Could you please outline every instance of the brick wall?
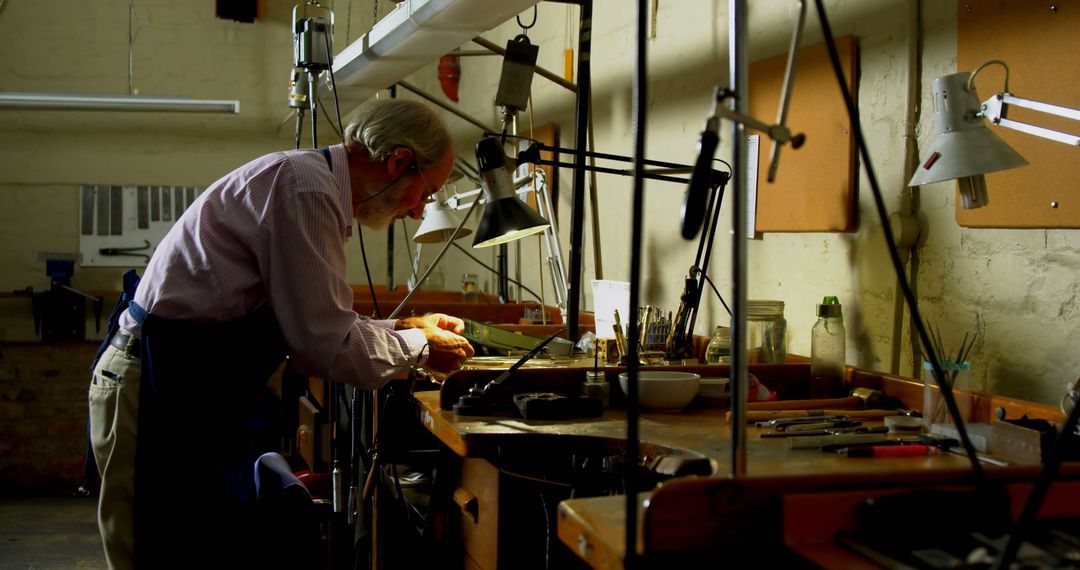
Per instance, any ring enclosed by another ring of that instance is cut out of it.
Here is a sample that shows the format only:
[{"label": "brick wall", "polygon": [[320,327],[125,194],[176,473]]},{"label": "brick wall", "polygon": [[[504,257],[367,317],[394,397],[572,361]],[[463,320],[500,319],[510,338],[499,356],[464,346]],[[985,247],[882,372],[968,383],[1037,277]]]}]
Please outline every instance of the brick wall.
[{"label": "brick wall", "polygon": [[73,342],[53,345],[34,343],[0,343],[0,496],[54,495],[69,495],[82,483],[84,456],[87,444],[86,427],[88,412],[87,394],[89,379],[89,365],[97,346],[90,342]]}]

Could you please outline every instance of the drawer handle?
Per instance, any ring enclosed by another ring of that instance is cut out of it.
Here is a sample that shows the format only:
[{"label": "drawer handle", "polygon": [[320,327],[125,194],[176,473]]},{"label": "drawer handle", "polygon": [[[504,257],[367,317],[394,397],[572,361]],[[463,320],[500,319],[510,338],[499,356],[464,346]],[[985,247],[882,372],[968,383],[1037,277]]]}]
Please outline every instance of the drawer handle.
[{"label": "drawer handle", "polygon": [[453,497],[454,501],[469,520],[475,524],[478,522],[478,498],[472,493],[465,489],[459,488],[454,492]]}]

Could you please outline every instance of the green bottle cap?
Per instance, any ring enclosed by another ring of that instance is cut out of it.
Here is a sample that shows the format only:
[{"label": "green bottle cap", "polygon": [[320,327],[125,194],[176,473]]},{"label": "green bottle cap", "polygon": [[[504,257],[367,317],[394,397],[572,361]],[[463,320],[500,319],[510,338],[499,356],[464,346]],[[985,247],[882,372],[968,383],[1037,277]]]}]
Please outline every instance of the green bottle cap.
[{"label": "green bottle cap", "polygon": [[[837,296],[824,296],[821,305],[840,305],[840,303]],[[843,324],[843,317],[842,310],[837,311],[838,315],[838,320]]]}]

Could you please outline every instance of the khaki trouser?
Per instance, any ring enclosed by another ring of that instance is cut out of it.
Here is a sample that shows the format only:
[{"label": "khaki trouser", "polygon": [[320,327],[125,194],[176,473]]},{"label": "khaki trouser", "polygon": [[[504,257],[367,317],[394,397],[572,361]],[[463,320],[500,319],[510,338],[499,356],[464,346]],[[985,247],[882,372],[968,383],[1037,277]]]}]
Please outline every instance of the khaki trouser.
[{"label": "khaki trouser", "polygon": [[101,486],[98,511],[98,521],[108,565],[112,570],[133,568],[133,489],[141,362],[111,345],[106,348],[94,369],[89,394],[89,399],[92,447],[101,478]]}]

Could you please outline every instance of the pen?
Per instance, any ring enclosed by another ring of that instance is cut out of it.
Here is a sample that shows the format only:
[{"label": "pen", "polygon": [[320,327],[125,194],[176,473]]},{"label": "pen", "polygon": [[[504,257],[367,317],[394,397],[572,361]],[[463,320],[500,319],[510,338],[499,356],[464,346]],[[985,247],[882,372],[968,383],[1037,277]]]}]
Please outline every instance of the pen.
[{"label": "pen", "polygon": [[857,446],[842,448],[836,451],[837,454],[844,455],[851,457],[908,457],[934,455],[941,451],[937,448],[925,445],[889,445],[885,446]]}]

